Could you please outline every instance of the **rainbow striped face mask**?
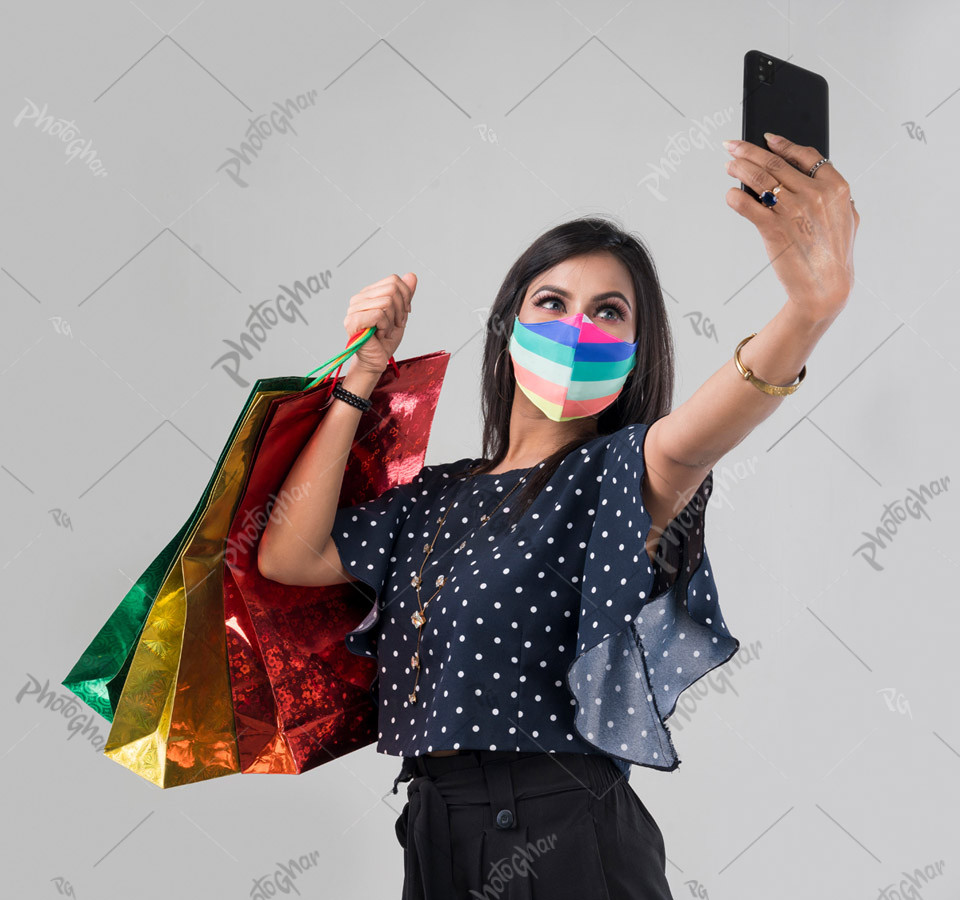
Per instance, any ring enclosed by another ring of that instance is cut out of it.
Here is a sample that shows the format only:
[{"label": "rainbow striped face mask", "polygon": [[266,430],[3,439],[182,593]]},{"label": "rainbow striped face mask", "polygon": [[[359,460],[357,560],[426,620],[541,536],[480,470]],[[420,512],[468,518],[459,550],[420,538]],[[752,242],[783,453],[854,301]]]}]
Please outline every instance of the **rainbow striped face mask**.
[{"label": "rainbow striped face mask", "polygon": [[565,421],[597,414],[615,401],[635,363],[638,342],[628,342],[614,336],[597,326],[583,313],[540,323],[524,324],[515,316],[509,348],[517,384],[526,396],[553,421]]}]

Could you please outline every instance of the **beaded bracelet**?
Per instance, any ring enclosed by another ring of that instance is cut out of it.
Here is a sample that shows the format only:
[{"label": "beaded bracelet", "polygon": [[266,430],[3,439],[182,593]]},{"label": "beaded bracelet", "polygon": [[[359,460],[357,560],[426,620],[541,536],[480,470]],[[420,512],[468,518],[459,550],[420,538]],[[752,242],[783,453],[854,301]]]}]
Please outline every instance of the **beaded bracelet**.
[{"label": "beaded bracelet", "polygon": [[334,397],[343,401],[363,411],[369,410],[373,402],[369,399],[361,397],[345,389],[338,383],[334,388],[332,393]]}]

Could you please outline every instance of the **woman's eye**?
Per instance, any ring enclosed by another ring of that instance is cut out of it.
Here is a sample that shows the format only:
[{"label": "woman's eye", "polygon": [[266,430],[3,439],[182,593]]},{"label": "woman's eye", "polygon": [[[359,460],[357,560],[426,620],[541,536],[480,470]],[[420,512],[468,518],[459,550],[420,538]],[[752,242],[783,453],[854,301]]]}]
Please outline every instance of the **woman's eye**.
[{"label": "woman's eye", "polygon": [[[536,301],[535,305],[553,310],[555,308],[544,306],[548,303],[557,303],[563,306],[563,299],[554,295],[545,295]],[[616,304],[609,303],[598,308],[601,312],[607,310],[615,312],[614,318],[621,320],[625,320],[625,315],[622,309]],[[603,318],[610,318],[608,315]]]},{"label": "woman's eye", "polygon": [[601,306],[601,311],[605,310],[609,310],[615,312],[615,318],[619,319],[623,319],[624,317],[620,310],[617,306],[613,305],[607,305],[602,307]]}]

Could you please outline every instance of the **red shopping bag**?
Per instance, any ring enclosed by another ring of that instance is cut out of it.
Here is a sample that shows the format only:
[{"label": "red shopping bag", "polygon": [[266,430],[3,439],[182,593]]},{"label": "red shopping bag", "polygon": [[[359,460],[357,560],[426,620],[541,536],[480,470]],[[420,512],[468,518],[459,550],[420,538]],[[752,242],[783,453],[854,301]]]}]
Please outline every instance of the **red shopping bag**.
[{"label": "red shopping bag", "polygon": [[[373,742],[377,734],[377,708],[371,689],[376,670],[375,661],[351,653],[346,647],[345,636],[363,620],[376,598],[362,581],[323,587],[296,587],[272,581],[259,574],[257,559],[258,544],[269,518],[288,499],[279,495],[286,475],[334,400],[331,383],[271,401],[250,465],[241,499],[231,522],[224,556],[223,591],[227,649],[241,772],[302,772]],[[362,415],[344,473],[339,507],[351,506],[376,497],[391,487],[411,481],[423,467],[432,422],[449,358],[448,352],[440,351],[400,362],[386,371],[370,397],[373,406]]]}]

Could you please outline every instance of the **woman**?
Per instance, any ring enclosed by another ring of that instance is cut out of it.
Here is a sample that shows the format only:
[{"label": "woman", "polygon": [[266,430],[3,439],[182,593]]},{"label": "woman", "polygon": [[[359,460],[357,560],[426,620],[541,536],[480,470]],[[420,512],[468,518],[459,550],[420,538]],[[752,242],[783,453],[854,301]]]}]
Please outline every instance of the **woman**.
[{"label": "woman", "polygon": [[653,264],[640,242],[603,219],[581,219],[553,228],[526,250],[508,273],[489,315],[481,381],[484,457],[424,466],[416,477],[359,506],[337,509],[343,471],[366,401],[402,340],[417,283],[414,273],[383,279],[352,297],[344,324],[349,335],[376,324],[376,334],[359,350],[322,424],[292,468],[282,489],[311,485],[283,520],[271,521],[260,544],[259,563],[265,576],[288,584],[319,585],[361,580],[378,594],[368,618],[346,636],[349,650],[378,660],[379,751],[404,757],[398,780],[411,781],[395,831],[405,851],[404,897],[504,896],[513,897],[669,898],[663,837],[653,817],[627,783],[631,763],[669,771],[679,764],[666,723],[682,690],[733,655],[740,645],[724,624],[704,542],[704,511],[712,486],[712,467],[799,386],[812,348],[844,307],[853,282],[852,245],[859,222],[845,179],[814,149],[768,138],[772,152],[747,142],[731,142],[728,173],[757,190],[762,202],[733,187],[726,202],[757,227],[788,298],[783,307],[685,402],[672,411],[673,363],[668,318]]}]

